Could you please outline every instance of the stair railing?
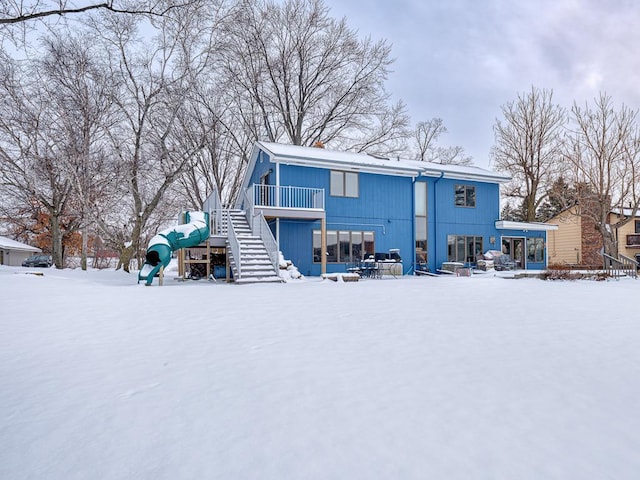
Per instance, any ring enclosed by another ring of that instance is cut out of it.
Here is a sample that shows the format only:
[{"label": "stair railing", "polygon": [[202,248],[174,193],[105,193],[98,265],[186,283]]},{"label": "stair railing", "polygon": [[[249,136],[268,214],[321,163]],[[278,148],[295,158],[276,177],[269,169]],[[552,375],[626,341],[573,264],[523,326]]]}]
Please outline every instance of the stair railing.
[{"label": "stair railing", "polygon": [[634,278],[637,279],[638,262],[634,259],[621,254],[619,254],[619,259],[624,263],[625,269],[626,274]]},{"label": "stair railing", "polygon": [[241,271],[241,251],[240,244],[237,237],[233,223],[230,219],[228,210],[226,211],[227,223],[227,232],[229,245],[233,256],[237,274],[237,280],[241,279],[242,272]]},{"label": "stair railing", "polygon": [[604,262],[604,270],[611,276],[618,277],[625,275],[629,276],[635,279],[637,279],[638,262],[630,258],[623,255],[619,255],[619,259],[604,253],[602,255]]},{"label": "stair railing", "polygon": [[217,189],[214,189],[204,202],[203,206],[203,210],[209,213],[211,225],[210,226],[210,231],[216,235],[224,235],[226,225],[225,223],[227,219],[224,213],[227,210],[223,208]]},{"label": "stair railing", "polygon": [[247,212],[247,218],[249,219],[253,218],[254,214],[254,204],[253,199],[250,194],[250,189],[246,189],[243,194],[244,198],[243,206],[245,211]]},{"label": "stair railing", "polygon": [[260,237],[265,247],[275,271],[277,275],[279,268],[279,251],[277,243],[261,211],[260,213],[251,217],[251,228],[253,234]]}]

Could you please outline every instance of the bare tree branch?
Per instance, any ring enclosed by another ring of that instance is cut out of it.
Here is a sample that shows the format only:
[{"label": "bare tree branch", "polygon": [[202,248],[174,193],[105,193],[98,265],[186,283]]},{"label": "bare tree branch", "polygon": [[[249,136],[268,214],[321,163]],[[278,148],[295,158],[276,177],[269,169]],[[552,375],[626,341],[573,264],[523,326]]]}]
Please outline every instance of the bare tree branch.
[{"label": "bare tree branch", "polygon": [[153,8],[145,8],[135,9],[116,6],[112,0],[108,2],[97,3],[75,8],[65,6],[64,2],[60,2],[60,7],[56,9],[33,11],[27,11],[23,10],[22,4],[15,6],[15,10],[0,11],[0,25],[5,24],[14,24],[41,19],[52,16],[59,16],[73,14],[77,14],[100,9],[122,14],[137,14],[157,16],[164,16],[172,10],[178,8],[185,7],[193,2],[184,2],[175,4],[171,4],[159,9]]},{"label": "bare tree branch", "polygon": [[615,230],[634,219],[640,207],[640,132],[637,122],[637,111],[632,110],[624,105],[616,110],[610,97],[603,93],[594,102],[593,107],[574,105],[572,109],[573,128],[570,132],[564,158],[567,169],[574,175],[573,179],[577,186],[577,201],[580,215],[589,219],[602,237],[605,253],[616,256],[618,252],[618,241]]},{"label": "bare tree branch", "polygon": [[527,94],[519,94],[517,100],[506,104],[502,108],[504,120],[497,120],[494,127],[495,143],[491,155],[497,168],[510,174],[514,180],[507,187],[506,195],[519,199],[523,203],[524,221],[535,221],[538,208],[546,197],[547,190],[555,178],[561,155],[562,137],[566,116],[564,109],[553,103],[553,91],[533,87]]}]

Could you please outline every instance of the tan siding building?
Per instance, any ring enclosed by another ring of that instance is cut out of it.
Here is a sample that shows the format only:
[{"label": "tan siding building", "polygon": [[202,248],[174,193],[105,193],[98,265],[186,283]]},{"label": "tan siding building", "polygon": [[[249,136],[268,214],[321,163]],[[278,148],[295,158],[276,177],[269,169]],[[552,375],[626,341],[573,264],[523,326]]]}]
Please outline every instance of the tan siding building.
[{"label": "tan siding building", "polygon": [[[548,232],[548,246],[549,264],[561,264],[594,266],[602,263],[602,258],[599,253],[602,248],[602,239],[592,220],[577,213],[577,206],[562,212],[546,222],[558,226],[557,230]],[[616,235],[618,246],[618,253],[639,261],[640,257],[640,216],[637,216],[625,224],[617,228]],[[621,216],[611,212],[609,219],[609,225],[617,223]]]},{"label": "tan siding building", "polygon": [[548,232],[548,258],[549,264],[577,264],[581,263],[581,251],[580,247],[581,241],[581,218],[570,211],[567,210],[552,218],[547,223],[558,225],[558,230]]},{"label": "tan siding building", "polygon": [[[636,217],[617,229],[618,253],[634,259],[640,254],[640,217],[636,216]],[[609,223],[613,224],[619,221],[619,214],[610,213],[610,219]]]},{"label": "tan siding building", "polygon": [[561,264],[591,266],[602,264],[600,253],[602,246],[601,238],[592,221],[588,217],[580,215],[575,206],[560,213],[546,222],[558,226],[557,230],[548,232],[548,242],[549,264]]}]

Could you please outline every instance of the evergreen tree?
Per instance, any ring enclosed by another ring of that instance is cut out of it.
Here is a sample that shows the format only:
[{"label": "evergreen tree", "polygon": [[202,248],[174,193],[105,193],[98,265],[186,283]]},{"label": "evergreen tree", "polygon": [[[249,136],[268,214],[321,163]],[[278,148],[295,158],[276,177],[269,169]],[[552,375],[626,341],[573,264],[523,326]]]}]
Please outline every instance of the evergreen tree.
[{"label": "evergreen tree", "polygon": [[577,201],[577,194],[576,187],[571,185],[566,182],[563,176],[559,176],[553,183],[545,200],[538,210],[535,218],[539,221],[544,222],[570,207],[576,205]]}]

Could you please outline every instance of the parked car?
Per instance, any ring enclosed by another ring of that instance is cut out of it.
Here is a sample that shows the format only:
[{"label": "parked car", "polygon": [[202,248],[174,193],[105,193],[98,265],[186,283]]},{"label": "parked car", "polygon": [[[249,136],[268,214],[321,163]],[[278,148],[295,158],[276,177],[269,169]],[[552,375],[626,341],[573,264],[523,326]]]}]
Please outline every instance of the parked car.
[{"label": "parked car", "polygon": [[33,255],[22,262],[22,267],[51,267],[53,263],[52,261],[52,257],[48,255]]}]

